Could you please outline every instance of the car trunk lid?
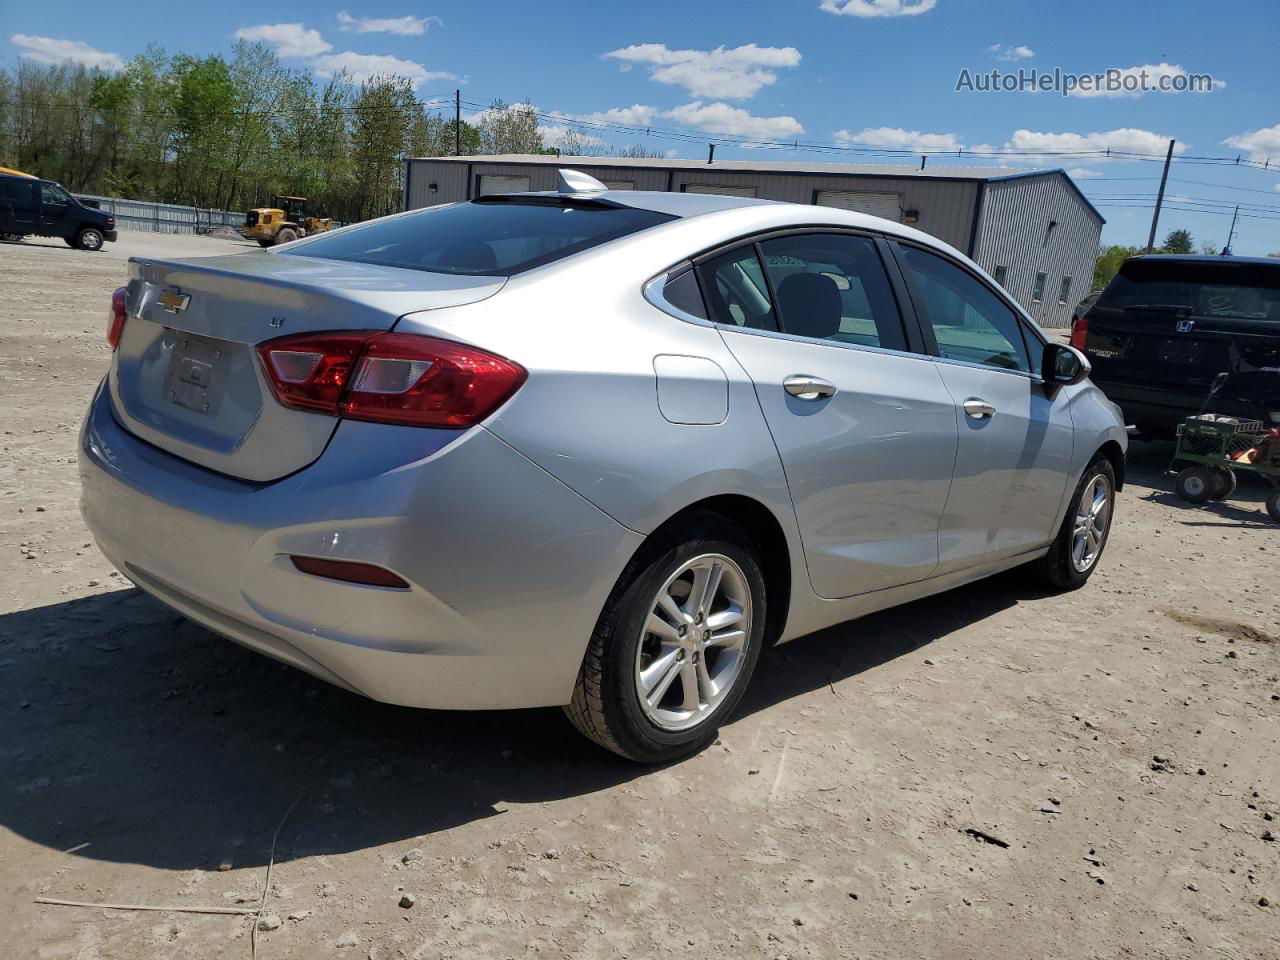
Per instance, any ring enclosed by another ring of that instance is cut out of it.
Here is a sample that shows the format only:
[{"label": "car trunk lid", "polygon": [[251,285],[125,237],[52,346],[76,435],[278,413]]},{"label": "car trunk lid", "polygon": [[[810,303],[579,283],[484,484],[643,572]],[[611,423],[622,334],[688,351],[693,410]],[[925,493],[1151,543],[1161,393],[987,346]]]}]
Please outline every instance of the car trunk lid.
[{"label": "car trunk lid", "polygon": [[450,275],[391,267],[268,253],[183,260],[131,259],[127,305],[128,319],[113,359],[110,381],[113,406],[123,425],[137,436],[170,453],[228,475],[259,482],[272,481],[307,466],[321,454],[339,421],[325,414],[286,408],[276,401],[262,369],[255,346],[277,336],[332,330],[387,331],[404,313],[469,304],[487,298],[503,287],[504,277]]}]

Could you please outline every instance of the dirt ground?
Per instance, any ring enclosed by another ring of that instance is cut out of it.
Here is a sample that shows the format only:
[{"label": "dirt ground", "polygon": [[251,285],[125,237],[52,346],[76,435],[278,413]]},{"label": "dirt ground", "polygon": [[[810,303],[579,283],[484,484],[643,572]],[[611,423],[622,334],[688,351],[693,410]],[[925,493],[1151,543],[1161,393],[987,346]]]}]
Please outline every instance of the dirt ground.
[{"label": "dirt ground", "polygon": [[554,710],[469,715],[415,711],[367,702],[219,639],[133,589],[96,551],[77,511],[76,430],[109,355],[102,336],[109,297],[131,253],[220,253],[249,248],[233,242],[130,234],[98,255],[48,242],[0,245],[0,917],[0,954],[7,958],[250,958],[254,916],[115,911],[35,904],[37,896],[143,905],[264,909],[259,958],[695,957],[826,958],[1280,958],[1280,780],[1280,529],[1261,512],[1262,487],[1244,483],[1233,502],[1193,509],[1169,494],[1168,445],[1135,444],[1108,554],[1084,590],[1044,596],[1015,573],[820,633],[767,654],[739,714],[705,754],[661,770],[630,765],[592,747]]}]

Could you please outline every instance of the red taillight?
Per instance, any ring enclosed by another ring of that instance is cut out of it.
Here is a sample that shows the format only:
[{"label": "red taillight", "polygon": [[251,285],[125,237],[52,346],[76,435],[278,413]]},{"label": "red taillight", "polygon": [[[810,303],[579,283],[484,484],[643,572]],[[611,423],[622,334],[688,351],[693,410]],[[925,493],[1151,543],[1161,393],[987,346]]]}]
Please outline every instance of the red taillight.
[{"label": "red taillight", "polygon": [[1072,326],[1070,338],[1070,345],[1079,350],[1084,351],[1087,339],[1088,331],[1088,310],[1077,316]]},{"label": "red taillight", "polygon": [[258,349],[276,397],[283,405],[359,420],[429,427],[465,428],[480,422],[512,396],[528,376],[521,366],[494,354],[458,343],[414,334],[340,332],[284,337],[261,344]]},{"label": "red taillight", "polygon": [[126,319],[126,287],[120,287],[115,290],[112,296],[110,312],[107,319],[106,338],[109,345],[113,351],[117,348],[122,335]]},{"label": "red taillight", "polygon": [[311,575],[360,584],[402,589],[407,589],[410,585],[396,574],[379,566],[351,561],[340,561],[295,555],[290,557],[294,567],[300,571]]}]

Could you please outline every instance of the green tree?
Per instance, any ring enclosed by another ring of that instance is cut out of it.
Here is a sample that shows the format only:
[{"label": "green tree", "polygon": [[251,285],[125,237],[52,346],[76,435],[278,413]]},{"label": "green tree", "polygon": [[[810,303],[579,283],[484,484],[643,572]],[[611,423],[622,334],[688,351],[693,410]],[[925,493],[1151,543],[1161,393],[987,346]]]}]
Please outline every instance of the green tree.
[{"label": "green tree", "polygon": [[476,124],[480,139],[480,154],[537,154],[551,152],[545,146],[539,127],[537,114],[531,103],[509,105],[497,98],[481,116]]},{"label": "green tree", "polygon": [[1194,252],[1194,242],[1191,233],[1184,229],[1174,229],[1169,232],[1161,248],[1161,252],[1171,254],[1190,254]]},{"label": "green tree", "polygon": [[1140,253],[1138,247],[1118,245],[1110,245],[1101,250],[1096,260],[1092,286],[1092,290],[1100,290],[1106,287],[1114,277],[1125,260]]}]

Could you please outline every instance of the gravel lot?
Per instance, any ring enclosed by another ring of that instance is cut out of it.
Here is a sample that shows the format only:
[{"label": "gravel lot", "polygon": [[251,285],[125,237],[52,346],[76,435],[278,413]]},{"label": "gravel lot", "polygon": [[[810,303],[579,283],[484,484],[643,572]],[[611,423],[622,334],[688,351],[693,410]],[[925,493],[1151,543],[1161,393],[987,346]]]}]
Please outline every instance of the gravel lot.
[{"label": "gravel lot", "polygon": [[663,770],[634,767],[592,748],[553,710],[506,714],[437,714],[369,703],[216,638],[136,591],[99,556],[77,514],[76,429],[109,356],[102,337],[108,300],[131,253],[211,255],[253,248],[236,242],[127,233],[101,254],[84,254],[55,241],[0,245],[0,917],[0,954],[25,958],[250,958],[254,916],[115,911],[35,904],[34,898],[255,910],[266,897],[256,954],[263,958],[689,957],[892,958],[937,957],[1272,958],[1280,956],[1280,532],[1261,510],[1263,487],[1244,483],[1233,502],[1192,509],[1169,494],[1168,445],[1135,444],[1110,546],[1098,574],[1079,592],[1045,597],[1016,573],[817,634],[768,654],[738,716],[705,754]]}]

